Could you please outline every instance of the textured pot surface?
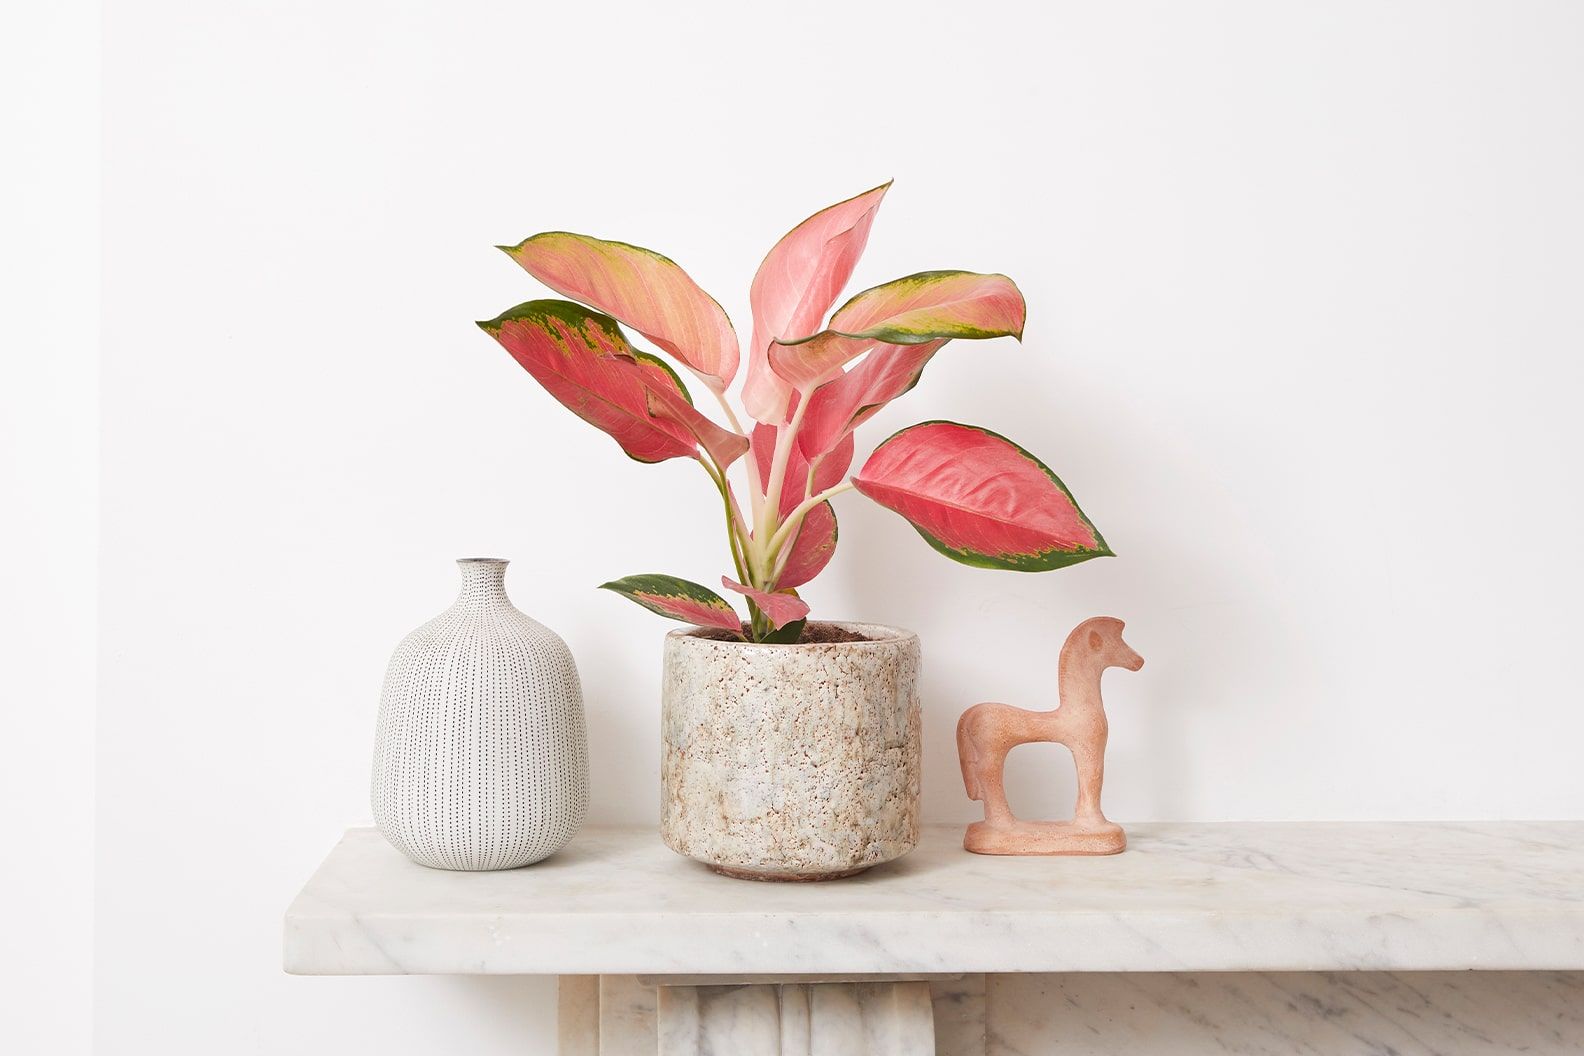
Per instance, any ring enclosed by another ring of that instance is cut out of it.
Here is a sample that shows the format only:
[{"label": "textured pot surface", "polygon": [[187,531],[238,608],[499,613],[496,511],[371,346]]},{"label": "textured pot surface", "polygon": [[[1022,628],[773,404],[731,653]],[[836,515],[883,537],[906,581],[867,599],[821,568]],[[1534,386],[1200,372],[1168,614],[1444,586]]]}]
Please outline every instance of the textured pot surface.
[{"label": "textured pot surface", "polygon": [[828,879],[856,872],[903,855],[918,842],[921,769],[920,707],[916,691],[920,662],[920,642],[913,632],[868,624],[837,624],[872,640],[790,645],[751,644],[710,638],[695,630],[671,632],[665,642],[663,687],[662,836],[670,848],[732,875],[764,879]]},{"label": "textured pot surface", "polygon": [[460,596],[452,607],[403,639],[388,666],[380,707],[372,781],[372,807],[377,826],[391,843],[421,865],[452,870],[508,869],[538,861],[560,849],[582,825],[588,798],[587,742],[580,682],[572,655],[560,636],[514,608],[504,591],[505,560],[467,559],[458,562],[463,581]]}]

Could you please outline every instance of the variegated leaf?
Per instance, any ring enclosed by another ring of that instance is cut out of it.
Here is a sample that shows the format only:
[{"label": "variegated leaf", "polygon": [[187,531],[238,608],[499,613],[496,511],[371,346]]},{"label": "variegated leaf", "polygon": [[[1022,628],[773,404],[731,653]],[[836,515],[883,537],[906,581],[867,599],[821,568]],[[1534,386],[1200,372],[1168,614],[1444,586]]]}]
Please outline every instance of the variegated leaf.
[{"label": "variegated leaf", "polygon": [[743,398],[746,409],[758,421],[778,424],[784,421],[790,387],[769,368],[766,356],[773,339],[806,337],[818,331],[824,316],[844,288],[865,247],[876,210],[890,186],[890,182],[816,213],[795,227],[772,248],[755,275],[750,292],[754,322]]},{"label": "variegated leaf", "polygon": [[1052,570],[1113,553],[1062,483],[1039,459],[1006,438],[985,429],[936,420],[904,429],[880,445],[852,481],[860,492],[906,518],[933,547],[954,560],[979,567],[1026,571]]},{"label": "variegated leaf", "polygon": [[682,392],[660,386],[653,386],[647,392],[647,409],[654,418],[674,422],[689,433],[723,471],[749,449],[749,438],[723,427],[697,410]]},{"label": "variegated leaf", "polygon": [[1025,316],[1024,299],[1013,282],[1004,275],[987,275],[958,271],[936,271],[912,275],[857,294],[833,315],[829,328],[811,337],[772,341],[768,358],[773,372],[794,389],[805,394],[837,377],[845,364],[880,344],[916,345],[951,339],[982,339],[1009,335],[1021,338]]},{"label": "variegated leaf", "polygon": [[671,259],[648,249],[567,232],[547,232],[530,237],[517,245],[500,247],[534,277],[562,295],[588,305],[623,322],[678,359],[716,391],[723,391],[738,369],[739,351],[736,335],[723,309]]},{"label": "variegated leaf", "polygon": [[612,436],[630,457],[647,463],[698,455],[695,436],[674,419],[657,417],[649,412],[651,391],[685,393],[674,373],[653,357],[642,356],[633,349],[613,319],[573,303],[556,300],[529,301],[478,325],[495,338],[550,394],[575,414]]},{"label": "variegated leaf", "polygon": [[852,432],[890,402],[915,386],[926,364],[946,341],[933,341],[915,345],[882,344],[874,348],[855,367],[811,392],[798,437],[800,450],[806,458],[814,458],[833,449],[851,436]]},{"label": "variegated leaf", "polygon": [[726,631],[741,637],[741,623],[736,612],[726,600],[708,588],[690,581],[662,574],[638,574],[602,584],[600,589],[611,590],[660,615],[683,622]]},{"label": "variegated leaf", "polygon": [[721,581],[723,586],[749,598],[766,617],[774,628],[778,629],[787,624],[805,618],[809,612],[809,606],[794,594],[784,593],[770,593],[738,583],[724,576]]}]

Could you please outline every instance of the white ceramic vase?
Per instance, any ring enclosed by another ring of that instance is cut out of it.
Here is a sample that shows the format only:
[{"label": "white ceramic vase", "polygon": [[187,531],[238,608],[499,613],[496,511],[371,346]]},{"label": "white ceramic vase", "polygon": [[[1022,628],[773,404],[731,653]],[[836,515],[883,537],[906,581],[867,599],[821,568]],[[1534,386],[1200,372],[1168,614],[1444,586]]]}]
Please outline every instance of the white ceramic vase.
[{"label": "white ceramic vase", "polygon": [[372,807],[377,826],[387,839],[414,861],[433,868],[460,870],[509,869],[545,859],[570,841],[584,819],[588,795],[587,741],[580,682],[572,655],[560,636],[514,608],[504,589],[505,559],[462,559],[462,588],[455,605],[407,636],[396,649],[388,667],[380,705],[372,781]]},{"label": "white ceramic vase", "polygon": [[916,845],[919,834],[921,727],[917,684],[920,662],[920,642],[913,632],[869,624],[837,624],[867,640],[773,645],[728,640],[696,630],[671,632],[665,641],[663,686],[662,836],[669,847],[728,875],[764,880],[823,880],[847,876],[901,856]]}]

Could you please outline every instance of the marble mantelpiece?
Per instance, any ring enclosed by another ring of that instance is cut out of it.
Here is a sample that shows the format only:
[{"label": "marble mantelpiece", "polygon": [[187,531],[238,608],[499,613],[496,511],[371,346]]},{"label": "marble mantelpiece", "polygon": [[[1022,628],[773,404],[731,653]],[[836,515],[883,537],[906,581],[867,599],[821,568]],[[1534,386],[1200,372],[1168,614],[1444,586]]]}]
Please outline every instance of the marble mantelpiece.
[{"label": "marble mantelpiece", "polygon": [[724,878],[674,854],[648,829],[588,829],[556,857],[530,868],[498,873],[446,873],[409,863],[372,829],[351,829],[290,907],[285,920],[285,966],[296,974],[491,974],[724,975],[1270,971],[1584,970],[1584,822],[1502,823],[1129,825],[1130,850],[1111,858],[1010,858],[975,856],[960,850],[961,826],[929,827],[914,853],[855,879],[815,885],[768,885]]}]

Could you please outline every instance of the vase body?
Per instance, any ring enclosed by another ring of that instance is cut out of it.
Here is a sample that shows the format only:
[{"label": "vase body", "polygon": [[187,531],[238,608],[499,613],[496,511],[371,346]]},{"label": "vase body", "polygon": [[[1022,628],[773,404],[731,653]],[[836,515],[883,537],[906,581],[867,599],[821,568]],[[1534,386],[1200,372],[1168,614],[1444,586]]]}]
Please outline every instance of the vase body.
[{"label": "vase body", "polygon": [[453,870],[509,869],[538,861],[560,849],[576,832],[585,816],[588,794],[587,742],[580,682],[573,658],[561,637],[513,607],[504,589],[505,560],[463,559],[461,595],[449,609],[402,639],[389,664],[381,697],[372,780],[372,807],[377,826],[391,843],[420,865]]},{"label": "vase body", "polygon": [[702,861],[726,875],[765,880],[818,880],[844,877],[905,854],[918,843],[921,776],[921,728],[917,684],[920,662],[919,639],[912,632],[867,624],[838,624],[868,640],[777,645],[724,640],[696,630],[671,632],[665,642],[662,696],[662,837],[673,851]]}]

